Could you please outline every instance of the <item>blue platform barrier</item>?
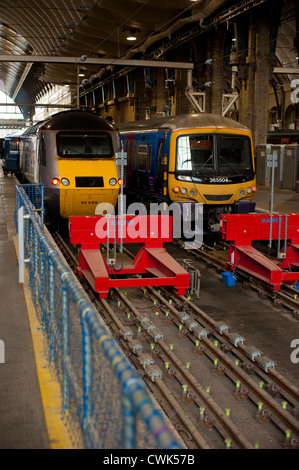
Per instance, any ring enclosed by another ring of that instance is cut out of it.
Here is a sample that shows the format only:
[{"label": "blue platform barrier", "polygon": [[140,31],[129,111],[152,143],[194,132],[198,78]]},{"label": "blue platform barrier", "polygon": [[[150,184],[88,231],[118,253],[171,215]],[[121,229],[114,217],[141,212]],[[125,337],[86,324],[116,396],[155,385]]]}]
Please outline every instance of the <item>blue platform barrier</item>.
[{"label": "blue platform barrier", "polygon": [[[66,419],[67,427],[76,442],[79,428],[80,441],[85,449],[178,449],[182,448],[160,409],[156,406],[149,393],[145,383],[130,364],[94,308],[83,289],[44,229],[43,203],[40,197],[44,189],[38,185],[16,185],[16,203],[15,222],[17,227],[17,215],[20,207],[24,207],[24,255],[29,276],[29,286],[39,323],[44,336],[49,364],[60,384],[62,399],[62,419]],[[38,202],[38,208],[33,204]]]}]

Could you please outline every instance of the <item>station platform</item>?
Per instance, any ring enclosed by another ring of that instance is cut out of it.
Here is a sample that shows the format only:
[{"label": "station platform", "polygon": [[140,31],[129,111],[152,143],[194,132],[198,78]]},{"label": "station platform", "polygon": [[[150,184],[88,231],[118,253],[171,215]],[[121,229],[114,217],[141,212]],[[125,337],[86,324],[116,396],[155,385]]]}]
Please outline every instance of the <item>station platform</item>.
[{"label": "station platform", "polygon": [[[273,206],[273,211],[280,213],[299,213],[299,193],[293,191],[276,188],[274,189]],[[263,186],[257,186],[257,190],[252,201],[256,203],[256,210],[270,212],[270,197],[271,189]]]},{"label": "station platform", "polygon": [[13,177],[4,176],[0,169],[0,256],[1,260],[0,267],[0,338],[4,344],[4,362],[0,362],[0,449],[46,449],[50,448],[36,367],[35,357],[23,288],[18,279],[18,264],[13,239],[16,235],[14,220],[15,198],[15,181]]},{"label": "station platform", "polygon": [[[4,341],[5,351],[4,362],[0,360],[0,376],[1,380],[0,395],[0,449],[48,449],[53,448],[49,434],[49,430],[45,414],[45,405],[42,395],[37,370],[37,359],[33,342],[26,299],[26,289],[18,280],[18,264],[14,242],[16,232],[14,220],[15,200],[15,187],[16,181],[14,177],[4,176],[0,168],[0,193],[1,197],[0,210],[0,254],[1,258],[0,273],[0,292],[1,296],[0,311],[0,340]],[[274,195],[274,210],[281,212],[299,212],[299,193],[276,189]],[[258,187],[254,200],[258,210],[269,211],[270,189],[262,187]]]}]

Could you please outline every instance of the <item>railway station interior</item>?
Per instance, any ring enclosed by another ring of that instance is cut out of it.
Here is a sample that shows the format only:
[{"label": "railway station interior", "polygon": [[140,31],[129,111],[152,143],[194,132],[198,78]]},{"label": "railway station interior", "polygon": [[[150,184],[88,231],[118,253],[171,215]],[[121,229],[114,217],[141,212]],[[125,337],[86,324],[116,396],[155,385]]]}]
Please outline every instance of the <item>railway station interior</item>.
[{"label": "railway station interior", "polygon": [[[299,448],[299,2],[295,0],[149,0],[38,0],[0,0],[0,256],[0,450],[100,450],[95,462],[107,465],[200,464],[203,451],[252,450],[245,457],[256,459],[256,450],[293,452]],[[156,205],[179,208],[181,228],[187,225],[194,238],[171,236],[176,212],[159,215],[139,210]]]}]

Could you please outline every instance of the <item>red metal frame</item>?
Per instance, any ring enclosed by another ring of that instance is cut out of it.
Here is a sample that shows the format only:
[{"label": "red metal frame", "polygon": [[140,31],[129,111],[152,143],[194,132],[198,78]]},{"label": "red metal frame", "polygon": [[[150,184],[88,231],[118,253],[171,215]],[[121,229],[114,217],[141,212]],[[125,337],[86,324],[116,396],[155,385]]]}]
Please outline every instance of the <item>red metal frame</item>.
[{"label": "red metal frame", "polygon": [[[104,216],[77,217],[73,216],[69,218],[69,230],[71,243],[80,245],[78,273],[84,275],[93,288],[101,298],[106,298],[110,288],[117,287],[152,286],[173,285],[177,290],[178,295],[184,295],[186,290],[189,286],[189,274],[163,249],[163,242],[172,242],[172,217],[166,215],[156,216],[117,216],[108,218]],[[101,245],[107,244],[107,228],[109,233],[110,244],[119,243],[122,235],[124,243],[141,243],[142,245],[132,264],[123,266],[119,272],[120,266],[108,265],[101,251]],[[138,274],[143,276],[137,277],[131,277]]]},{"label": "red metal frame", "polygon": [[[281,288],[282,283],[292,283],[299,280],[299,214],[281,214],[280,238],[283,239],[285,235],[285,225],[287,220],[287,248],[285,253],[281,249],[282,257],[273,261],[269,259],[252,246],[253,240],[269,240],[270,234],[270,214],[229,214],[221,216],[221,226],[222,238],[234,243],[230,245],[229,258],[229,264],[233,270],[236,267],[272,285],[275,291]],[[272,240],[278,240],[279,236],[279,214],[274,213],[272,217]]]}]

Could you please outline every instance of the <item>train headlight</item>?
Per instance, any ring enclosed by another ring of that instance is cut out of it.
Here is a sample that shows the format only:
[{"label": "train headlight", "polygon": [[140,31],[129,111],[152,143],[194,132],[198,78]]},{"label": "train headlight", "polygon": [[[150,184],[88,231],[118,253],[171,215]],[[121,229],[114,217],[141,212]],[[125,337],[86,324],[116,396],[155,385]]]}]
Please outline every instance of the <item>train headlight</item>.
[{"label": "train headlight", "polygon": [[244,189],[241,189],[239,194],[241,195],[239,196],[244,196],[246,193]]},{"label": "train headlight", "polygon": [[192,182],[192,178],[189,176],[182,175],[178,175],[177,178],[177,179],[181,181],[185,181]]},{"label": "train headlight", "polygon": [[122,179],[120,178],[119,177],[118,182],[119,186],[123,186],[124,183]]},{"label": "train headlight", "polygon": [[70,185],[70,181],[66,178],[62,178],[61,181],[61,183],[65,186],[69,186]]},{"label": "train headlight", "polygon": [[254,186],[251,188],[254,193],[257,189],[256,186]]},{"label": "train headlight", "polygon": [[187,194],[187,189],[184,187],[180,189],[181,194]]},{"label": "train headlight", "polygon": [[178,193],[180,190],[181,189],[177,186],[175,186],[174,188],[173,186],[173,191],[174,193]]},{"label": "train headlight", "polygon": [[51,183],[53,184],[51,185],[58,186],[60,184],[60,180],[57,178],[52,178]]},{"label": "train headlight", "polygon": [[248,187],[247,189],[247,193],[250,194],[252,192],[252,188]]},{"label": "train headlight", "polygon": [[192,189],[189,191],[189,195],[192,197],[196,195],[196,190]]},{"label": "train headlight", "polygon": [[112,178],[109,180],[109,184],[112,186],[115,186],[117,183],[117,179],[116,178]]}]

